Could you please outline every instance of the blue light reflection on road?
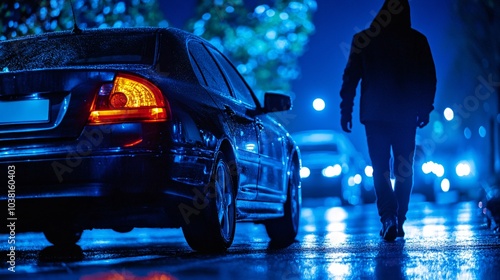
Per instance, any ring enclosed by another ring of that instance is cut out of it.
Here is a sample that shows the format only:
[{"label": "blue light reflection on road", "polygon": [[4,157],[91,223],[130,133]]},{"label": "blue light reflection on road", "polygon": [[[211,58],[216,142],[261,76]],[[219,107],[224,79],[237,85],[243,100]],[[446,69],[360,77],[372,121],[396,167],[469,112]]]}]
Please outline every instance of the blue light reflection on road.
[{"label": "blue light reflection on road", "polygon": [[[410,204],[410,212],[405,226],[406,238],[387,243],[379,237],[380,223],[374,204],[349,207],[321,206],[304,207],[301,214],[301,228],[296,242],[286,249],[275,249],[270,246],[265,227],[261,224],[241,223],[237,225],[235,241],[226,254],[202,254],[194,252],[188,247],[179,229],[135,229],[128,233],[116,233],[110,230],[97,230],[85,231],[79,244],[71,253],[61,256],[61,252],[49,244],[40,233],[20,233],[17,245],[19,249],[18,273],[33,279],[55,274],[52,279],[67,279],[68,274],[77,277],[93,277],[104,271],[146,277],[152,270],[180,279],[249,279],[421,279],[491,279],[498,270],[497,260],[500,256],[498,236],[483,227],[478,215],[479,208],[473,202],[445,205],[422,203]],[[0,277],[6,276],[4,272],[0,272]]]},{"label": "blue light reflection on road", "polygon": [[478,229],[477,218],[474,214],[473,203],[465,203],[458,208],[454,216],[447,213],[445,204],[437,209],[431,205],[424,204],[420,206],[423,210],[415,215],[411,215],[405,225],[406,238],[392,243],[382,242],[377,237],[380,224],[372,217],[377,213],[373,210],[359,214],[355,209],[337,207],[325,208],[323,212],[318,209],[305,208],[302,213],[303,229],[304,234],[301,240],[301,247],[308,251],[305,258],[317,260],[311,263],[315,267],[302,270],[304,278],[322,275],[336,279],[356,277],[363,275],[375,274],[379,276],[388,276],[392,273],[405,278],[428,278],[432,272],[432,277],[447,278],[470,279],[478,275],[480,266],[477,255],[477,251],[467,247],[478,243],[475,233]]}]

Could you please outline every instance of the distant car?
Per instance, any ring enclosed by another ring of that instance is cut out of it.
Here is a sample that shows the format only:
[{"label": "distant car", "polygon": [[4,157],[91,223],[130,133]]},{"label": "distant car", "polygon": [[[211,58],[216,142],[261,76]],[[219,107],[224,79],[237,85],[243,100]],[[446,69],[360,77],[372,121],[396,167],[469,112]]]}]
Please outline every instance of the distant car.
[{"label": "distant car", "polygon": [[[300,155],[293,140],[282,126],[267,113],[291,109],[290,96],[274,93],[265,93],[263,106],[259,103],[254,93],[227,58],[206,41],[189,33],[174,28],[140,28],[135,29],[107,29],[55,32],[0,42],[0,170],[9,176],[9,190],[0,194],[2,208],[7,209],[17,232],[28,231],[42,231],[48,240],[55,245],[75,244],[85,229],[105,228],[127,233],[135,227],[181,227],[188,244],[197,251],[224,251],[233,243],[236,220],[263,223],[272,242],[285,246],[293,242],[298,230],[300,207]],[[2,226],[2,232],[9,233],[8,228]]]},{"label": "distant car", "polygon": [[[437,176],[434,174],[429,174],[426,169],[429,164],[431,158],[424,146],[423,146],[417,141],[415,152],[414,160],[413,178],[414,180],[412,193],[422,195],[428,201],[436,201],[436,195],[438,192],[436,188],[437,184]],[[442,168],[440,166],[436,166],[437,170],[434,172],[442,172],[438,169]],[[422,167],[425,167],[425,173]]]},{"label": "distant car", "polygon": [[423,194],[428,201],[449,202],[453,202],[463,200],[470,200],[477,199],[481,190],[481,186],[478,179],[479,175],[475,162],[474,155],[465,151],[455,152],[436,150],[431,151],[422,144],[417,137],[417,142],[415,155],[414,176],[414,184],[413,193],[418,193]]},{"label": "distant car", "polygon": [[339,132],[332,130],[309,130],[292,133],[292,137],[296,142],[300,149],[302,157],[302,167],[300,172],[302,180],[302,191],[303,197],[310,197],[314,198],[323,197],[337,197],[341,199],[342,204],[347,204],[354,205],[366,202],[373,202],[375,199],[373,184],[370,184],[368,178],[365,174],[365,169],[369,169],[360,153],[354,147],[348,138]]}]

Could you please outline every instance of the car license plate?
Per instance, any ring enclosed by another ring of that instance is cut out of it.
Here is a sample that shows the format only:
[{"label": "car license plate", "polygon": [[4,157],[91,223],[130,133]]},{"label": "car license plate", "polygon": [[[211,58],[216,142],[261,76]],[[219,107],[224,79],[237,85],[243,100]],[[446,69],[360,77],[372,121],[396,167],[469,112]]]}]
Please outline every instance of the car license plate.
[{"label": "car license plate", "polygon": [[16,101],[0,102],[0,125],[26,124],[39,123],[47,123],[49,120],[49,100],[45,99],[39,99],[37,100],[30,100]]}]

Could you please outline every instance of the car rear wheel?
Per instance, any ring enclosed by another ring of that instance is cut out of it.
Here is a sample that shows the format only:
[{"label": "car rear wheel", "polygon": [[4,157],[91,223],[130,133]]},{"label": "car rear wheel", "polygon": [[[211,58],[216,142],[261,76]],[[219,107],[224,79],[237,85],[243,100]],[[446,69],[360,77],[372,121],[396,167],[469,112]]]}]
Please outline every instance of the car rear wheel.
[{"label": "car rear wheel", "polygon": [[286,247],[290,245],[294,242],[298,232],[300,213],[300,199],[298,169],[294,163],[290,169],[290,176],[288,182],[288,194],[284,209],[285,213],[283,217],[277,219],[273,219],[266,222],[265,225],[267,233],[271,240],[272,245],[279,247]]},{"label": "car rear wheel", "polygon": [[60,228],[52,228],[44,230],[43,232],[47,240],[51,243],[56,246],[69,246],[74,245],[80,240],[83,230],[76,229],[71,227],[62,227]]},{"label": "car rear wheel", "polygon": [[236,216],[234,185],[227,162],[223,154],[219,152],[206,197],[207,201],[206,205],[200,211],[198,215],[193,215],[188,224],[182,227],[185,239],[191,248],[198,251],[217,252],[227,250],[233,242],[235,230]]}]

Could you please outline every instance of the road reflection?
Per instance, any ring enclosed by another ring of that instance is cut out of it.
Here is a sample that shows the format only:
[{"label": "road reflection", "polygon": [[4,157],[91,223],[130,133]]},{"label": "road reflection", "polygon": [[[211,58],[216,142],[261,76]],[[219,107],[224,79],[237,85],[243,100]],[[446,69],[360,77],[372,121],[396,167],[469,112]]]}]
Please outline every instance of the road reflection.
[{"label": "road reflection", "polygon": [[125,280],[129,279],[138,280],[178,280],[174,276],[161,272],[151,272],[144,276],[135,275],[131,272],[127,271],[122,272],[118,272],[112,271],[114,272],[102,273],[98,273],[81,277],[80,280]]},{"label": "road reflection", "polygon": [[436,278],[470,279],[481,273],[478,257],[481,253],[477,249],[479,225],[470,204],[453,205],[449,208],[445,205],[421,204],[419,211],[413,211],[405,225],[406,238],[399,238],[392,242],[385,242],[378,235],[380,224],[375,211],[365,207],[362,211],[355,207],[307,208],[302,211],[303,231],[300,246],[304,261],[300,268],[302,279],[330,279],[373,278],[377,279]]},{"label": "road reflection", "polygon": [[81,247],[77,245],[70,246],[59,247],[55,246],[49,246],[40,251],[38,255],[38,259],[39,265],[47,263],[62,262],[75,262],[82,261],[84,257],[83,251]]},{"label": "road reflection", "polygon": [[377,254],[375,258],[375,270],[374,272],[376,279],[404,279],[407,275],[406,266],[409,260],[408,254],[405,248],[405,240],[399,239],[394,242],[381,242],[378,247]]},{"label": "road reflection", "polygon": [[24,233],[19,235],[19,262],[16,269],[24,279],[48,279],[119,280],[123,279],[146,280],[197,279],[345,279],[490,279],[498,275],[500,252],[497,235],[482,228],[474,207],[470,203],[447,205],[420,203],[412,206],[405,227],[406,236],[387,243],[379,236],[380,224],[375,205],[365,205],[349,207],[330,206],[304,207],[301,214],[301,227],[295,243],[286,248],[277,247],[270,243],[263,224],[241,223],[237,226],[235,241],[227,253],[209,254],[193,252],[186,244],[179,229],[134,229],[131,233],[120,234],[107,230],[94,230],[85,232],[78,247],[60,248],[49,245],[41,233]]}]

